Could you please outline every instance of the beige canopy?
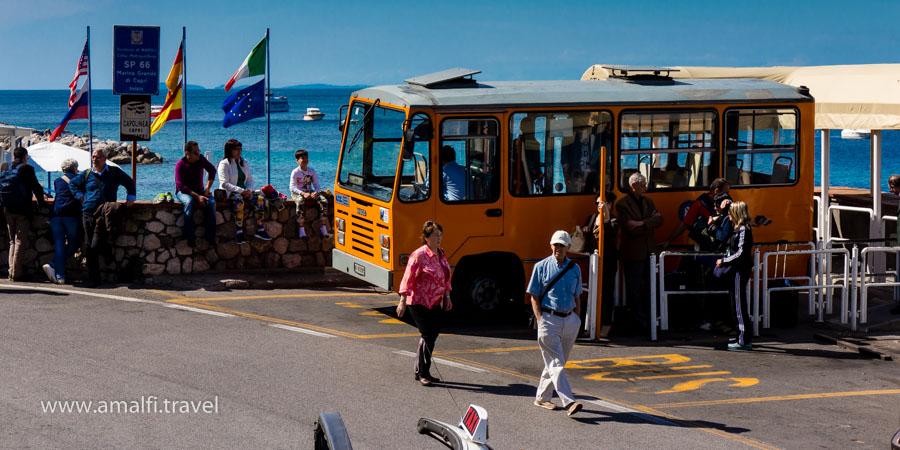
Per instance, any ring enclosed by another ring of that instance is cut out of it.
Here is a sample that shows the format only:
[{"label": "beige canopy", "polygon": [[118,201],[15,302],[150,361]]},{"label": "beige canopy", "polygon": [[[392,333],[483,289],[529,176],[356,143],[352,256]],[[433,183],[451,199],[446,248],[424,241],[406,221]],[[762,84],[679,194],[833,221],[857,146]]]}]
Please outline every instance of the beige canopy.
[{"label": "beige canopy", "polygon": [[[867,64],[861,65],[749,67],[668,67],[680,71],[671,73],[672,78],[753,78],[774,81],[794,86],[807,86],[816,103],[816,113],[815,128],[820,129],[849,129],[900,130],[900,64]],[[603,80],[609,77],[610,71],[602,67],[610,65],[592,65],[582,74],[581,80]]]}]

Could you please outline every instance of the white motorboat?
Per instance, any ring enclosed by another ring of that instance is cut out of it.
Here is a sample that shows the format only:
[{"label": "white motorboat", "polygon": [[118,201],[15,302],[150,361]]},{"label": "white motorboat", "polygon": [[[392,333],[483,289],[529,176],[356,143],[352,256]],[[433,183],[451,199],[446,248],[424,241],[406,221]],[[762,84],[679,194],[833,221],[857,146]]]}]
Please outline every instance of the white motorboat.
[{"label": "white motorboat", "polygon": [[841,139],[869,139],[871,136],[871,129],[843,129],[841,132]]},{"label": "white motorboat", "polygon": [[163,107],[163,105],[152,105],[151,108],[151,118],[154,118],[158,116],[161,111]]},{"label": "white motorboat", "polygon": [[321,120],[326,115],[320,111],[319,108],[313,107],[308,107],[303,117],[303,121],[316,121]]},{"label": "white motorboat", "polygon": [[288,100],[285,96],[280,96],[276,95],[270,91],[267,91],[266,96],[267,100],[269,104],[269,112],[289,112],[290,108]]}]

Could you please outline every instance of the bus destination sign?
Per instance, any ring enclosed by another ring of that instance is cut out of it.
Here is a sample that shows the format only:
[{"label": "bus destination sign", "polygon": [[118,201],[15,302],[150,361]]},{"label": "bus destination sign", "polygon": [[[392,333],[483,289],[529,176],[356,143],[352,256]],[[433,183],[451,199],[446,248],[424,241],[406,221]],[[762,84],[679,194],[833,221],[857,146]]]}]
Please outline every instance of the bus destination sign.
[{"label": "bus destination sign", "polygon": [[159,64],[160,28],[152,26],[125,26],[115,25],[114,29],[113,56],[113,95],[159,95]]}]

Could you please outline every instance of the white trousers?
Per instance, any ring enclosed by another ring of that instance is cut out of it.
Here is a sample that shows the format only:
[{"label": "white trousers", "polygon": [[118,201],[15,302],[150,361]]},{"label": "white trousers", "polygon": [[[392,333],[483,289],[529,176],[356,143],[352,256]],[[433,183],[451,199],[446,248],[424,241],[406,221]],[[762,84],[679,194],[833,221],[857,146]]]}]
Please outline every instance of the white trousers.
[{"label": "white trousers", "polygon": [[544,367],[538,384],[536,397],[537,401],[551,401],[554,388],[564,407],[575,401],[571,389],[564,372],[564,368],[579,333],[581,324],[580,318],[573,312],[564,318],[544,312],[538,328],[538,342],[544,362]]}]

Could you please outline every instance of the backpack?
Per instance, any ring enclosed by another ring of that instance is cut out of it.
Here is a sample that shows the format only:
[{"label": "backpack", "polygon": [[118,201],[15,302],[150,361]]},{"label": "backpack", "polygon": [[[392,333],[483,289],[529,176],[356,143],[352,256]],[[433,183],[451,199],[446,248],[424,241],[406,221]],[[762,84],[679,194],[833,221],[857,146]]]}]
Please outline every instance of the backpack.
[{"label": "backpack", "polygon": [[7,208],[17,208],[23,205],[30,200],[26,192],[25,187],[19,178],[19,164],[0,174],[0,206]]}]

